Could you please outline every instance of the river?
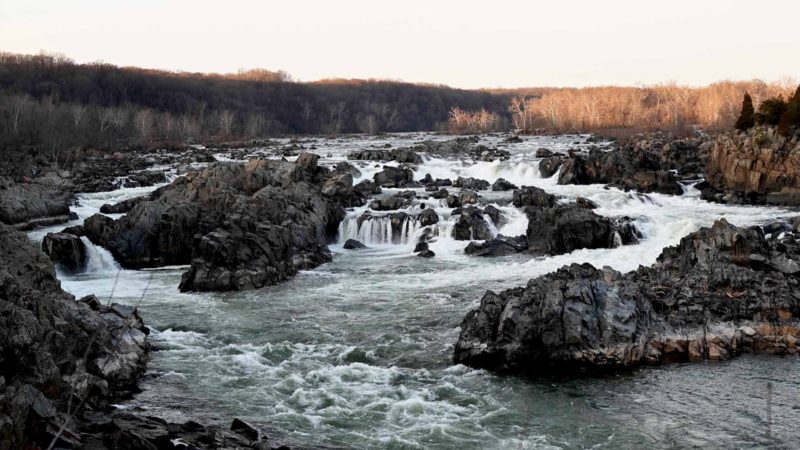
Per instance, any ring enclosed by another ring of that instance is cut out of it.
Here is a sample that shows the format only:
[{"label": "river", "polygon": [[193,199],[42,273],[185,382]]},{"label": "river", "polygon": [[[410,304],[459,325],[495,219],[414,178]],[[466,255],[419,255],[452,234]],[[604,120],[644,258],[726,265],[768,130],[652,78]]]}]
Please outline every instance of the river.
[{"label": "river", "polygon": [[[648,368],[613,376],[574,379],[528,378],[493,373],[451,364],[460,321],[486,291],[513,287],[571,262],[586,262],[625,271],[653,263],[664,247],[678,243],[681,237],[722,217],[736,225],[757,225],[792,213],[778,208],[729,206],[704,202],[689,184],[685,196],[637,195],[599,186],[559,186],[554,178],[540,178],[535,150],[542,147],[558,152],[590,145],[584,136],[572,136],[526,137],[522,143],[506,144],[493,135],[481,138],[484,143],[511,151],[509,161],[482,162],[426,156],[416,173],[418,179],[428,172],[435,178],[478,177],[493,183],[499,176],[519,185],[535,185],[568,201],[580,195],[598,203],[598,215],[631,217],[645,236],[639,244],[608,249],[584,250],[547,258],[518,255],[494,258],[469,257],[462,252],[467,242],[450,239],[450,209],[435,199],[418,199],[412,209],[423,203],[440,213],[439,238],[429,246],[437,256],[421,259],[412,252],[420,227],[411,219],[400,235],[392,235],[386,219],[377,218],[358,226],[356,220],[367,207],[351,210],[340,227],[338,242],[330,245],[333,261],[274,287],[239,293],[179,293],[178,286],[183,268],[137,271],[121,270],[109,253],[90,244],[89,268],[81,274],[58,273],[65,289],[77,296],[95,293],[103,300],[138,305],[155,345],[142,393],[119,407],[139,408],[171,420],[197,420],[224,425],[236,416],[269,429],[273,440],[301,447],[482,449],[617,448],[705,448],[796,447],[800,418],[800,359],[748,354],[728,362],[684,364]],[[416,134],[309,140],[325,165],[344,160],[349,151],[387,144],[397,147],[441,136]],[[526,233],[527,218],[509,203],[511,192],[480,191],[482,204],[495,204],[504,214],[504,223],[493,224],[497,232],[512,236]],[[151,187],[78,196],[80,220],[98,211],[100,206],[147,192]],[[341,249],[345,238],[358,238],[370,248],[353,252]],[[375,162],[358,162],[362,180],[380,170]],[[61,226],[31,232],[34,241]]]}]

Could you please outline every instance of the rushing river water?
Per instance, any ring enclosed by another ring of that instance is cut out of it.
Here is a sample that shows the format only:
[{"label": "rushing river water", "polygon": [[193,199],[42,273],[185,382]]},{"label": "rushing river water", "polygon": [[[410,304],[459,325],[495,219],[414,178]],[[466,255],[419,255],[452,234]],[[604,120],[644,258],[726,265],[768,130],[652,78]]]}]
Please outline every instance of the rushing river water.
[{"label": "rushing river water", "polygon": [[[243,293],[182,294],[177,290],[182,268],[141,271],[120,270],[108,252],[90,245],[89,270],[77,275],[60,274],[64,288],[78,296],[94,293],[103,299],[139,306],[154,343],[149,375],[142,383],[144,391],[122,408],[140,408],[172,420],[196,419],[227,424],[234,415],[268,428],[276,441],[298,446],[374,448],[669,448],[796,447],[800,441],[800,359],[749,354],[728,362],[671,365],[600,378],[562,379],[528,379],[452,365],[451,357],[460,321],[486,290],[520,286],[529,279],[576,261],[627,271],[653,263],[664,247],[677,243],[681,237],[723,216],[736,225],[755,225],[792,213],[778,208],[724,206],[704,202],[690,186],[685,196],[637,195],[598,186],[562,186],[539,176],[535,149],[543,147],[560,152],[587,145],[584,137],[527,138],[520,144],[502,144],[496,136],[482,139],[513,152],[509,161],[477,162],[428,158],[416,171],[417,179],[429,172],[434,178],[478,177],[492,182],[501,176],[518,185],[536,185],[567,200],[582,196],[599,203],[598,214],[633,217],[645,237],[638,245],[598,250],[583,250],[544,259],[521,255],[493,258],[469,257],[462,252],[468,242],[449,239],[450,211],[436,199],[422,200],[442,217],[432,259],[419,258],[412,252],[420,227],[411,220],[400,235],[389,236],[385,219],[377,218],[358,226],[355,220],[366,208],[352,210],[341,226],[339,242],[331,245],[334,261],[277,286]],[[413,134],[375,138],[315,139],[311,143],[326,165],[345,159],[346,152],[389,143],[397,147],[433,137]],[[504,214],[504,222],[494,225],[504,236],[524,234],[528,219],[509,203],[511,192],[482,191],[482,204],[495,204]],[[98,211],[100,206],[147,192],[150,188],[80,195],[79,215],[84,218]],[[359,251],[342,250],[346,238],[359,238],[371,248]],[[375,161],[358,165],[365,180],[380,170]],[[61,226],[30,233],[33,241]]]}]

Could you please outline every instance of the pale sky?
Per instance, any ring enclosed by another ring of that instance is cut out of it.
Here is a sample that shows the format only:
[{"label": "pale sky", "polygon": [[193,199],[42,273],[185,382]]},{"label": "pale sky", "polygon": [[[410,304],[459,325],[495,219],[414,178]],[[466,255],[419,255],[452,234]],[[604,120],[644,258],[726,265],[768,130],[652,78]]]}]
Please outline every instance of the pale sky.
[{"label": "pale sky", "polygon": [[132,0],[0,0],[0,50],[18,53],[59,52],[79,62],[104,61],[113,64],[186,71],[227,72],[256,67],[286,71],[302,81],[332,77],[401,79],[406,81],[440,83],[462,88],[657,83],[671,80],[683,84],[700,85],[723,79],[760,78],[771,81],[787,76],[800,79],[800,0],[674,0],[658,2],[643,0],[470,1],[418,0],[287,0],[283,1],[205,0],[180,1]]}]

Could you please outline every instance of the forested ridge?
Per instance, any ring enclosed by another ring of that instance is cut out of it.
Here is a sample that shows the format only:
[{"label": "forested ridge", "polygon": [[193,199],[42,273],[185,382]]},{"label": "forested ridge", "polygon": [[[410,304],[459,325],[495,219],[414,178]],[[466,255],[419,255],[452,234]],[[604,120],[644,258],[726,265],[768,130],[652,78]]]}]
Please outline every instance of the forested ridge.
[{"label": "forested ridge", "polygon": [[455,89],[445,86],[376,80],[326,80],[314,82],[294,82],[286,73],[257,70],[228,74],[181,73],[115,66],[102,63],[78,64],[63,56],[46,54],[28,55],[0,53],[0,120],[9,125],[2,130],[2,145],[49,147],[83,145],[101,147],[122,142],[144,144],[151,142],[247,138],[280,134],[311,134],[368,133],[434,130],[446,124],[451,108],[457,107],[466,110],[484,109],[506,117],[510,96],[493,94],[485,91]]}]

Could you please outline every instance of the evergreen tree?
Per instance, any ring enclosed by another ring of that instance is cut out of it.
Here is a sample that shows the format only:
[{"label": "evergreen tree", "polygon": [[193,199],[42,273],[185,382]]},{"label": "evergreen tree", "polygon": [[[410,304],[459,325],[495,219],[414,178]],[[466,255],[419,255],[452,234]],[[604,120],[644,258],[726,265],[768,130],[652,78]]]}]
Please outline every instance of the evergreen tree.
[{"label": "evergreen tree", "polygon": [[736,122],[735,127],[737,130],[744,131],[748,129],[753,127],[755,123],[754,114],[754,109],[751,96],[746,92],[745,92],[743,100],[741,112],[739,117]]},{"label": "evergreen tree", "polygon": [[755,123],[759,125],[764,125],[777,126],[787,107],[787,102],[780,97],[774,97],[765,100],[760,104],[758,110],[755,115]]},{"label": "evergreen tree", "polygon": [[778,128],[779,133],[785,136],[789,136],[796,128],[800,127],[800,87],[799,85],[794,94],[789,101],[786,108],[779,121]]}]

